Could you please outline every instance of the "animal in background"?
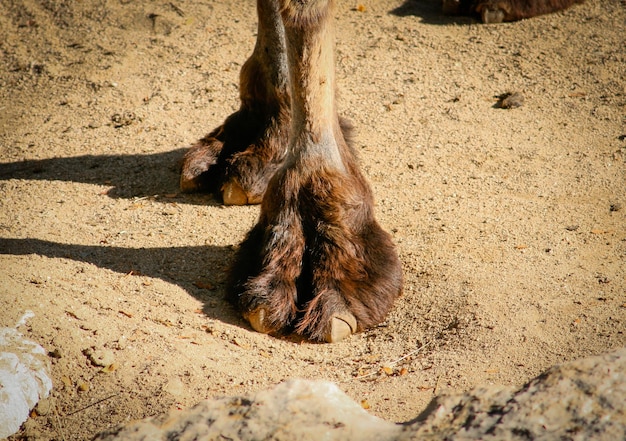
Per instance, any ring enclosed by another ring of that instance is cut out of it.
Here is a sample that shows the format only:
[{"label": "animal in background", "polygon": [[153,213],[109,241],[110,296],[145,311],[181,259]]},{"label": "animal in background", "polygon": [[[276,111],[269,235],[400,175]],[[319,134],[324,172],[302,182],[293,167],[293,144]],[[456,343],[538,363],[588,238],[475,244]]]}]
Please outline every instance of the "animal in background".
[{"label": "animal in background", "polygon": [[575,4],[583,2],[585,0],[443,0],[442,9],[444,14],[451,15],[459,15],[474,16],[480,18],[483,23],[495,23],[510,22],[555,12],[566,9]]}]

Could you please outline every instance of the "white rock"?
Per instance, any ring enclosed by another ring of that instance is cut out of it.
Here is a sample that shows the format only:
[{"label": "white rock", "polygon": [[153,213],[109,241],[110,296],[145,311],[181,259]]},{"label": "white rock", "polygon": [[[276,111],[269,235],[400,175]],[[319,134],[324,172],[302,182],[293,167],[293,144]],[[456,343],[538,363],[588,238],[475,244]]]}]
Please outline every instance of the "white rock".
[{"label": "white rock", "polygon": [[25,338],[17,329],[21,325],[25,324],[26,320],[34,316],[31,311],[27,311],[14,328],[0,328],[0,438],[5,438],[18,431],[22,423],[28,418],[29,410],[33,408],[41,398],[46,398],[52,388],[52,382],[49,376],[49,366],[45,350],[38,344]]}]

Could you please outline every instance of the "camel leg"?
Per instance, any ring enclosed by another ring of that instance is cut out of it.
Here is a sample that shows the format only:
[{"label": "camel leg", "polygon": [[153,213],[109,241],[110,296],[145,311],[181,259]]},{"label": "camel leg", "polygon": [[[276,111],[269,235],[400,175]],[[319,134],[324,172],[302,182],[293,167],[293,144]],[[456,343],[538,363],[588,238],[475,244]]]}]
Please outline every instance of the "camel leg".
[{"label": "camel leg", "polygon": [[259,3],[257,9],[259,19],[257,40],[253,53],[243,66],[240,75],[240,109],[226,119],[224,123],[189,149],[183,160],[180,182],[181,189],[186,192],[200,191],[213,193],[222,198],[226,205],[239,205],[260,203],[270,179],[282,163],[287,145],[290,116],[290,104],[287,63],[285,48],[284,30],[276,1]]},{"label": "camel leg", "polygon": [[291,106],[292,117],[288,151],[284,162],[269,184],[267,194],[262,203],[260,218],[241,245],[231,272],[230,297],[254,328],[259,332],[275,333],[292,331],[314,340],[334,342],[379,323],[387,314],[401,290],[402,278],[400,264],[389,235],[383,231],[374,218],[372,193],[358,166],[354,152],[346,141],[335,107],[334,34],[331,2],[319,1],[309,2],[282,0],[281,9],[285,32],[290,78]]}]

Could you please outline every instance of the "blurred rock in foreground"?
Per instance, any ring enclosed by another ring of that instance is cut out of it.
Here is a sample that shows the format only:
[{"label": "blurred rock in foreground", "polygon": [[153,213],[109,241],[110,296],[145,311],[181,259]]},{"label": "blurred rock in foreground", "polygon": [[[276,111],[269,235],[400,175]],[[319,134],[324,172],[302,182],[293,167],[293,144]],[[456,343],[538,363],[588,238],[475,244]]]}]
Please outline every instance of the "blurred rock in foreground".
[{"label": "blurred rock in foreground", "polygon": [[520,440],[626,440],[626,347],[611,353],[579,360],[552,368],[519,389],[491,386],[478,388],[461,395],[441,396],[435,399],[424,414],[409,423],[399,424],[385,421],[370,415],[331,383],[320,381],[292,380],[250,397],[225,398],[203,402],[188,410],[135,422],[99,435],[96,440],[215,440],[219,439],[252,440],[266,439],[281,440]]}]

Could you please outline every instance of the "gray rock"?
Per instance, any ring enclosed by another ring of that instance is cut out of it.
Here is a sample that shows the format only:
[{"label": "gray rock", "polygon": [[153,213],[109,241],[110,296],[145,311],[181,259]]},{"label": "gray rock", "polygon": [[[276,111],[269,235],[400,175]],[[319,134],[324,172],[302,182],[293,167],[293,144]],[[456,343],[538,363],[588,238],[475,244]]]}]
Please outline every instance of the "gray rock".
[{"label": "gray rock", "polygon": [[100,435],[99,440],[163,440],[186,439],[210,440],[217,439],[250,440],[270,439],[275,440],[341,440],[352,439],[377,441],[383,439],[393,439],[401,434],[401,427],[370,415],[332,383],[323,381],[291,380],[277,386],[271,390],[260,392],[250,398],[236,397],[205,401],[186,411],[133,423],[118,430]]},{"label": "gray rock", "polygon": [[476,440],[481,439],[514,440],[626,440],[626,347],[614,352],[579,360],[552,368],[512,393],[503,388],[479,388],[463,395],[436,399],[434,409],[424,421],[407,427],[408,439],[431,440]]},{"label": "gray rock", "polygon": [[171,440],[186,439],[213,440],[221,439],[254,440],[264,439],[281,440],[545,440],[626,440],[626,347],[612,353],[580,360],[554,367],[517,390],[504,387],[482,387],[463,394],[437,397],[420,418],[408,424],[400,425],[385,421],[370,415],[331,383],[320,381],[292,380],[250,397],[226,398],[203,402],[186,411],[140,421],[99,435],[96,440]]}]

